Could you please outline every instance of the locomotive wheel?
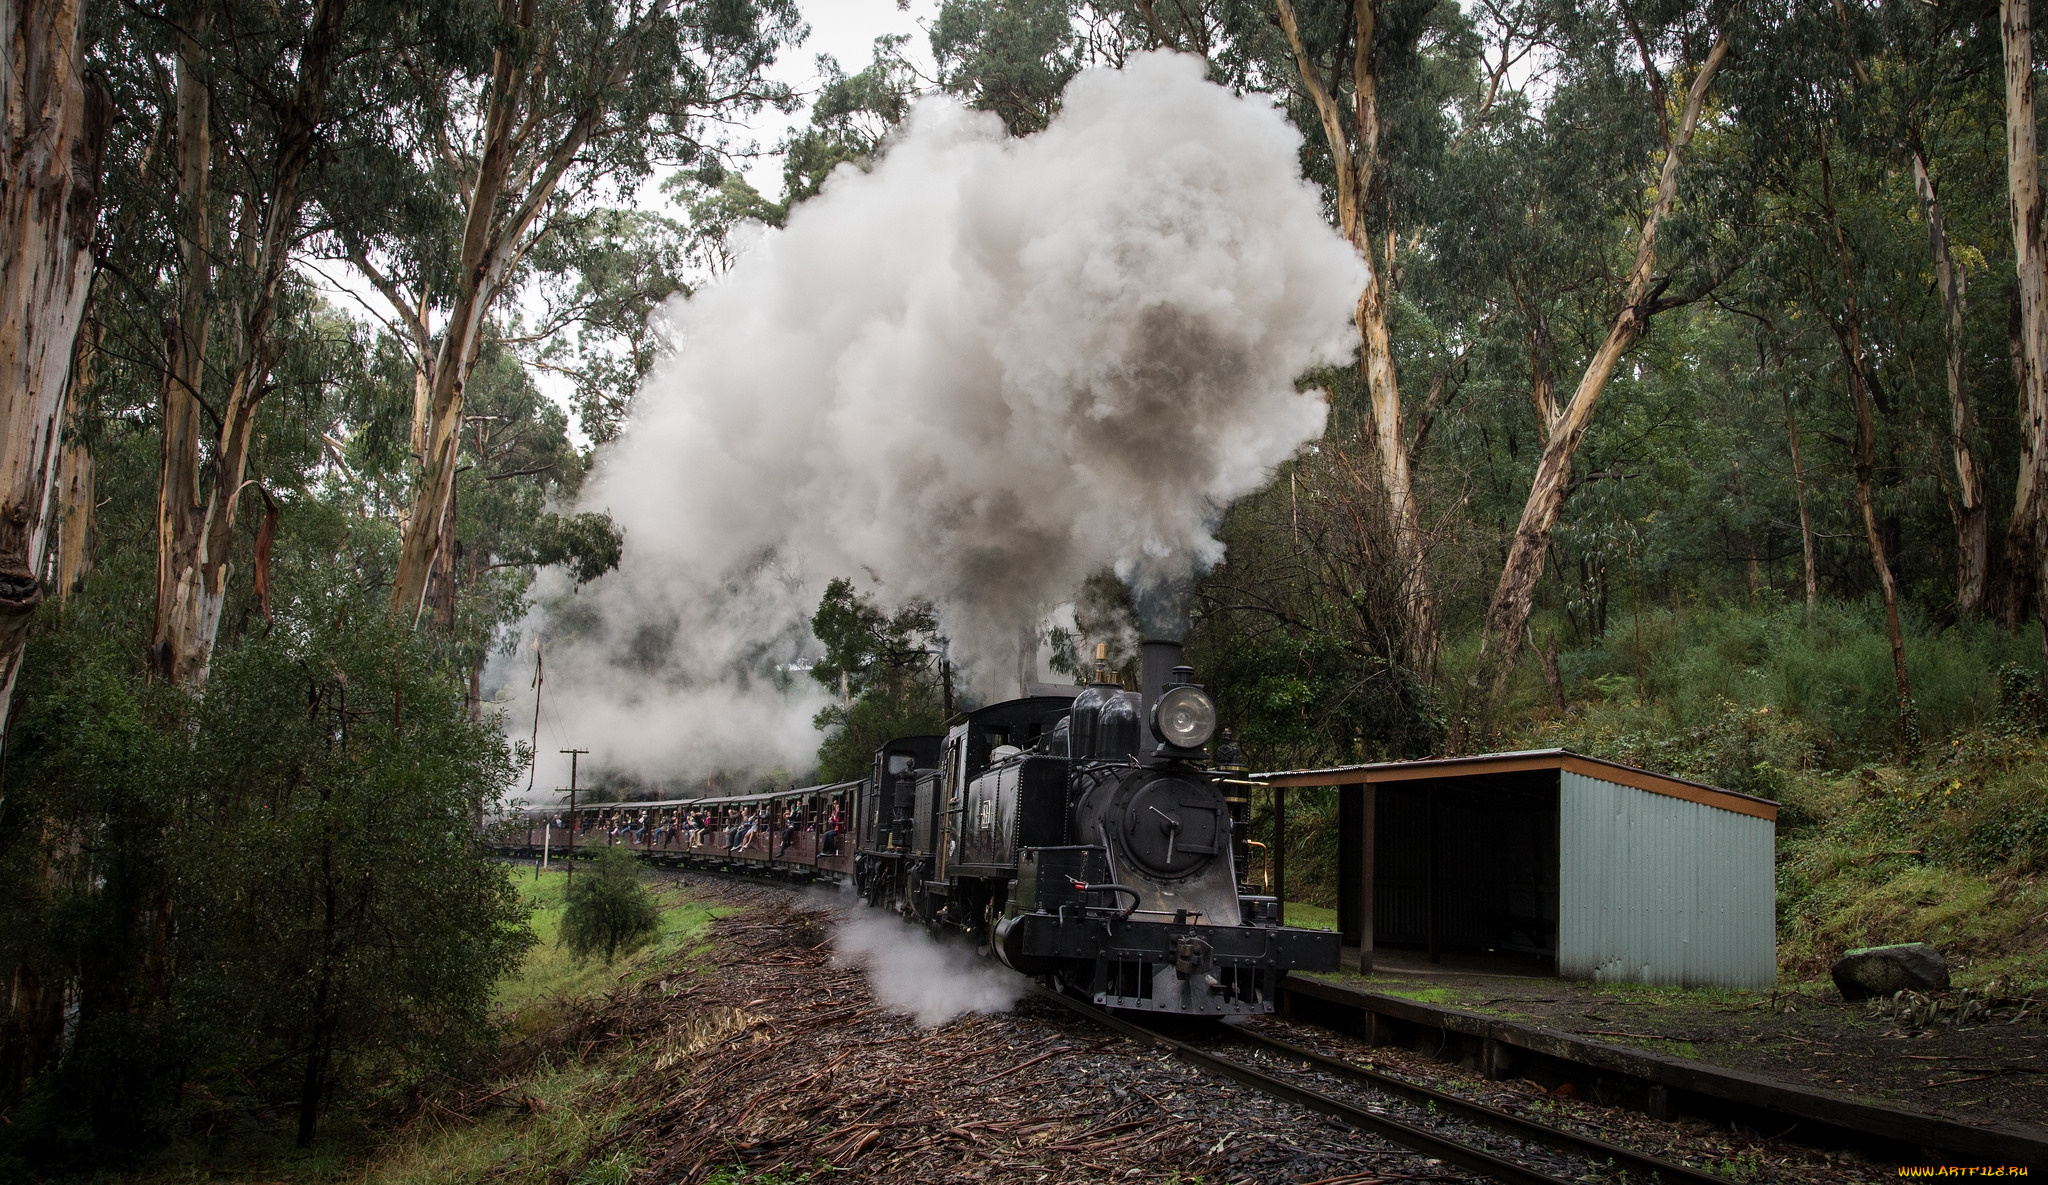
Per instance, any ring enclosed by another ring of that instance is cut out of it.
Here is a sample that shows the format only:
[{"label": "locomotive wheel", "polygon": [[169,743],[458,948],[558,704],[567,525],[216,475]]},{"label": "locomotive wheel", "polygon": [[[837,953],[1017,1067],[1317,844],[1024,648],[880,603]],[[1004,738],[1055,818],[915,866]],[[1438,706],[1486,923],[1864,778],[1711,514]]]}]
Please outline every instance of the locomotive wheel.
[{"label": "locomotive wheel", "polygon": [[1090,967],[1080,973],[1082,977],[1079,982],[1069,976],[1068,971],[1054,971],[1045,977],[1047,984],[1055,991],[1074,999],[1093,1004],[1094,999],[1093,980],[1093,969]]}]

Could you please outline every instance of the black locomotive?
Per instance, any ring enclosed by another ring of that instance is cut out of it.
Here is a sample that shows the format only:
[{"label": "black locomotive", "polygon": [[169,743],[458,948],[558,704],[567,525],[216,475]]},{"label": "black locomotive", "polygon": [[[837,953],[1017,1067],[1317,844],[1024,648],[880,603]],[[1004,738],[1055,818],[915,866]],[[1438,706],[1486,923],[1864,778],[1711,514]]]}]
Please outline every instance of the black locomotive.
[{"label": "black locomotive", "polygon": [[1242,893],[1237,871],[1245,866],[1245,798],[1203,760],[1217,721],[1214,703],[1179,662],[1178,643],[1146,642],[1141,694],[1098,682],[1071,696],[1039,696],[1003,702],[967,714],[942,737],[908,737],[881,747],[861,797],[854,871],[856,888],[871,905],[896,909],[936,930],[965,933],[1008,966],[1109,1007],[1197,1015],[1271,1012],[1278,978],[1290,969],[1331,970],[1339,963],[1338,935],[1280,926],[1276,900]]},{"label": "black locomotive", "polygon": [[1338,934],[1280,926],[1276,899],[1244,893],[1238,878],[1247,861],[1247,800],[1225,772],[1207,767],[1204,750],[1216,728],[1216,706],[1179,661],[1178,643],[1145,642],[1140,694],[1109,683],[999,703],[962,715],[944,736],[901,737],[878,749],[867,780],[739,796],[531,811],[498,844],[505,854],[554,859],[623,844],[658,864],[801,882],[851,882],[870,905],[895,910],[937,932],[966,935],[1007,966],[1109,1007],[1208,1016],[1272,1011],[1278,979],[1289,970],[1332,970],[1339,964]]}]

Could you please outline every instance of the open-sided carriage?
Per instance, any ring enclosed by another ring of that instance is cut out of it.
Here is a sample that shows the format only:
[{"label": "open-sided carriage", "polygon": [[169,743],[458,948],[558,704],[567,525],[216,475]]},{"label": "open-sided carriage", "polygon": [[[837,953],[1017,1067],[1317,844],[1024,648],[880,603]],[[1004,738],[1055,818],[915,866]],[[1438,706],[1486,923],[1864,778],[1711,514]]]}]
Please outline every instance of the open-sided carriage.
[{"label": "open-sided carriage", "polygon": [[853,873],[853,819],[859,782],[842,783],[722,797],[597,804],[520,810],[496,843],[501,856],[554,862],[582,858],[608,847],[625,846],[650,863],[670,867],[729,872],[789,881],[837,883]]}]

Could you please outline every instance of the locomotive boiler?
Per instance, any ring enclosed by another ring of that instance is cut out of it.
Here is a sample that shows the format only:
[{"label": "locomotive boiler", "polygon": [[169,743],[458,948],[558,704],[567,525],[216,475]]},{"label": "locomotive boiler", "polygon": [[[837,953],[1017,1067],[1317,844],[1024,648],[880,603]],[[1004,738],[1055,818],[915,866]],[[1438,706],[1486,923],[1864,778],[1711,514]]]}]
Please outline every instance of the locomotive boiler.
[{"label": "locomotive boiler", "polygon": [[893,908],[937,931],[965,934],[1008,966],[1107,1007],[1212,1016],[1272,1011],[1278,979],[1289,970],[1330,970],[1339,963],[1338,935],[1281,926],[1275,899],[1245,893],[1238,879],[1244,858],[1244,801],[1204,759],[1216,726],[1216,705],[1179,660],[1179,644],[1154,640],[1143,645],[1141,693],[1100,681],[1068,695],[1040,695],[1004,702],[965,714],[943,737],[904,737],[877,750],[871,777],[861,790],[854,883],[870,905]]}]

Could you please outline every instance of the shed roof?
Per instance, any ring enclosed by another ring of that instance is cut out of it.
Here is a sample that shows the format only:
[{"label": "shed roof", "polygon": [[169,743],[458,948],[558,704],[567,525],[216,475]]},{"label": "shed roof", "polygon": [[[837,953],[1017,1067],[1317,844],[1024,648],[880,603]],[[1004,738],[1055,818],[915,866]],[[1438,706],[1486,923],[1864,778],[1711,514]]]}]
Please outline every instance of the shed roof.
[{"label": "shed roof", "polygon": [[1373,784],[1515,772],[1551,770],[1567,771],[1741,814],[1776,821],[1779,805],[1772,801],[1561,749],[1544,749],[1459,757],[1375,763],[1315,769],[1249,773],[1249,779],[1271,787],[1292,787]]}]

